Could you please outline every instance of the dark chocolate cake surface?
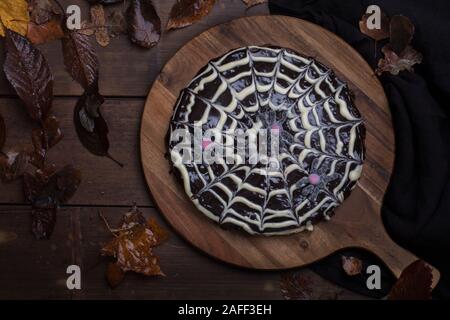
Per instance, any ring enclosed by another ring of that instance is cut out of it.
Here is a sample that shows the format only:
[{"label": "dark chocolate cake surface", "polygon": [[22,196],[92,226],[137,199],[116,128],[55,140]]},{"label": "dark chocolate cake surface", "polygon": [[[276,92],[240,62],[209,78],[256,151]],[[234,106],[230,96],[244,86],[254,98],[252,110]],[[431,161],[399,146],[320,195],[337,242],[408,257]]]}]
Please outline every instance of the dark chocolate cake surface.
[{"label": "dark chocolate cake surface", "polygon": [[[321,220],[329,220],[335,209],[348,197],[361,175],[364,158],[365,127],[360,114],[354,104],[352,95],[346,84],[338,79],[332,70],[312,58],[307,58],[289,49],[267,46],[252,46],[236,49],[208,63],[181,93],[174,110],[168,134],[169,155],[174,169],[184,187],[185,191],[198,209],[208,217],[224,226],[233,226],[252,234],[281,235],[313,229],[313,224]],[[236,137],[245,132],[245,140]]]}]

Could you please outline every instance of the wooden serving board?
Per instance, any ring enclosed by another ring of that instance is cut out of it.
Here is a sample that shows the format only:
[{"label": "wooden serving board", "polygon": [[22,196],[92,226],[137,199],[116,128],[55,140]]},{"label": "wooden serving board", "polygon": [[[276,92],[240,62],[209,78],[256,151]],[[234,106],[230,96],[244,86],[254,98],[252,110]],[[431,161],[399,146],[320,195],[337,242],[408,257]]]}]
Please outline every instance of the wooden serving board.
[{"label": "wooden serving board", "polygon": [[[168,62],[155,82],[148,97],[143,115],[141,131],[141,156],[146,179],[152,194],[161,212],[178,233],[195,246],[213,257],[237,266],[268,270],[292,268],[306,265],[325,257],[341,249],[349,247],[359,247],[367,249],[381,258],[397,277],[406,266],[418,259],[414,255],[400,247],[391,240],[384,229],[380,215],[381,203],[389,181],[394,161],[394,137],[388,103],[381,85],[372,70],[359,54],[337,36],[318,26],[302,20],[281,16],[260,16],[239,19],[214,27],[193,39],[178,51],[176,55]],[[290,48],[304,55],[314,57],[334,70],[340,78],[348,83],[356,98],[355,102],[365,120],[367,131],[366,145],[367,155],[362,177],[353,193],[337,211],[331,221],[317,224],[313,233],[306,232],[294,235],[273,237],[251,236],[237,230],[225,230],[197,210],[186,195],[181,185],[170,172],[169,162],[165,157],[167,150],[165,139],[173,109],[180,92],[204,65],[212,59],[222,55],[232,49],[245,46],[265,44]]]}]

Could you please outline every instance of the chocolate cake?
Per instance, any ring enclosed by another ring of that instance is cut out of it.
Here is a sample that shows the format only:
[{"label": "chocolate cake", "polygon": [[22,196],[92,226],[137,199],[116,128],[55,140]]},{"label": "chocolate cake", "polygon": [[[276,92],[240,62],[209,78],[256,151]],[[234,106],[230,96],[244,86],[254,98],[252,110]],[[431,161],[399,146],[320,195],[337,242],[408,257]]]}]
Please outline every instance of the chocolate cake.
[{"label": "chocolate cake", "polygon": [[[334,211],[350,194],[361,174],[365,151],[364,147],[365,129],[361,116],[354,104],[352,94],[346,84],[337,78],[332,70],[312,58],[307,58],[289,49],[267,46],[252,46],[236,49],[208,63],[181,93],[175,107],[168,134],[169,155],[175,172],[180,179],[187,194],[199,210],[208,217],[223,226],[233,226],[252,234],[275,235],[289,234],[306,230],[312,231],[314,223],[331,217]],[[236,131],[247,133],[243,154],[238,152]],[[262,149],[264,145],[265,140],[267,152],[255,157],[250,151],[252,143]],[[267,141],[252,133],[268,130]],[[207,151],[210,158],[215,156],[215,162],[205,161]],[[202,134],[208,131],[215,133],[207,138]],[[227,151],[230,157],[224,157]]]}]

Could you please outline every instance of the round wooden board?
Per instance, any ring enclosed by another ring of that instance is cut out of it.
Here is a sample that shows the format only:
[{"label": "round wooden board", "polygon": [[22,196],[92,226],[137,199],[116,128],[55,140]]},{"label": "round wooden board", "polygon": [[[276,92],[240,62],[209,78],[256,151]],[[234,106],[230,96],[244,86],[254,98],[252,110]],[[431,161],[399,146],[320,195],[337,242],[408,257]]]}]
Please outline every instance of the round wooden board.
[{"label": "round wooden board", "polygon": [[[380,216],[380,205],[389,181],[394,160],[394,139],[388,103],[381,85],[371,69],[359,54],[337,36],[318,26],[302,20],[283,16],[260,16],[239,19],[214,27],[191,40],[169,61],[154,84],[148,97],[143,115],[141,133],[141,153],[144,172],[153,197],[164,216],[181,235],[196,247],[216,258],[234,265],[267,270],[292,268],[306,265],[346,247],[363,247],[377,254],[397,276],[408,265],[416,259],[413,255],[396,245],[385,232]],[[234,230],[224,230],[197,210],[186,195],[181,185],[170,172],[169,162],[165,157],[167,150],[165,139],[173,109],[180,92],[204,65],[212,59],[222,55],[232,49],[245,46],[266,44],[290,48],[304,55],[314,57],[334,70],[340,78],[348,83],[356,98],[355,102],[365,119],[367,130],[366,146],[367,156],[362,177],[353,193],[338,210],[330,222],[316,224],[314,231],[288,236],[269,237],[253,236]]]}]

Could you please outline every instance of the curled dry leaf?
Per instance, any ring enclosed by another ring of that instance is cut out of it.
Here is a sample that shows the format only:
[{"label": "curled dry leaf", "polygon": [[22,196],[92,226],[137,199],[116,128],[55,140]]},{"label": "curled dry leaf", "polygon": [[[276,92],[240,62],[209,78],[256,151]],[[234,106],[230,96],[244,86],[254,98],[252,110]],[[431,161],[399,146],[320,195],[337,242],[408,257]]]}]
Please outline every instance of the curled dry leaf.
[{"label": "curled dry leaf", "polygon": [[77,134],[80,141],[86,149],[96,156],[108,157],[122,167],[123,165],[112,157],[109,153],[110,144],[108,137],[109,130],[107,124],[100,111],[100,106],[104,103],[104,99],[100,94],[85,92],[79,99],[74,110],[74,122]]},{"label": "curled dry leaf", "polygon": [[172,7],[167,27],[168,30],[181,28],[186,27],[195,23],[199,21],[210,13],[215,3],[215,0],[177,0],[173,7]]},{"label": "curled dry leaf", "polygon": [[91,22],[94,27],[95,25],[95,34],[96,40],[98,44],[104,47],[108,46],[110,42],[110,38],[106,26],[106,21],[104,8],[102,4],[92,5],[90,9],[91,17]]},{"label": "curled dry leaf", "polygon": [[2,150],[6,140],[6,127],[3,116],[0,113],[0,151],[1,153],[1,149]]},{"label": "curled dry leaf", "polygon": [[107,281],[111,288],[114,288],[118,286],[123,281],[125,274],[125,273],[120,267],[117,263],[114,263],[110,262],[107,267],[106,273],[106,277]]},{"label": "curled dry leaf", "polygon": [[410,46],[409,46],[403,51],[401,55],[397,55],[393,50],[389,44],[382,48],[382,51],[385,57],[382,59],[380,59],[376,73],[380,75],[385,72],[388,72],[393,75],[398,75],[402,71],[406,70],[412,72],[414,71],[413,66],[422,62],[423,55],[420,53]]},{"label": "curled dry leaf", "polygon": [[59,20],[51,20],[50,21],[40,25],[30,22],[28,26],[27,38],[34,44],[37,45],[61,39],[65,36]]},{"label": "curled dry leaf", "polygon": [[248,8],[255,6],[260,4],[267,3],[267,0],[242,0],[247,7]]},{"label": "curled dry leaf", "polygon": [[30,22],[35,23],[33,24],[39,25],[44,24],[55,18],[55,16],[59,16],[60,14],[52,1],[53,0],[28,0],[29,4],[28,8],[30,16]]},{"label": "curled dry leaf", "polygon": [[390,34],[390,20],[388,16],[383,12],[381,12],[380,27],[380,28],[369,29],[368,24],[369,26],[369,22],[368,20],[374,15],[370,14],[364,14],[359,23],[360,31],[364,34],[373,39],[377,41],[383,40],[389,38]]},{"label": "curled dry leaf", "polygon": [[53,76],[46,60],[42,53],[25,37],[15,32],[8,30],[6,40],[7,57],[4,66],[4,71],[8,80],[24,103],[31,118],[37,121],[42,121],[47,115],[52,106],[53,96]]},{"label": "curled dry leaf", "polygon": [[128,10],[129,26],[129,35],[132,42],[144,48],[150,48],[154,46],[159,42],[161,35],[161,21],[153,5],[151,0],[132,0],[132,1]]},{"label": "curled dry leaf", "polygon": [[297,272],[293,272],[286,274],[282,275],[280,282],[280,286],[282,295],[286,300],[311,300],[313,291],[312,288],[312,283],[311,279]]},{"label": "curled dry leaf", "polygon": [[[149,276],[160,275],[164,275],[160,268],[158,259],[153,253],[153,248],[159,244],[158,239],[156,239],[155,234],[146,221],[142,213],[135,205],[131,210],[122,217],[121,222],[118,229],[109,230],[114,234],[114,238],[100,250],[102,255],[114,257],[118,261],[114,264],[124,272],[131,271]],[[108,280],[113,277],[111,285],[113,286],[120,275],[114,274],[118,272],[110,266],[107,275]]]},{"label": "curled dry leaf", "polygon": [[45,120],[42,124],[42,128],[37,128],[32,131],[32,140],[34,148],[34,153],[33,153],[31,162],[38,168],[43,168],[47,151],[61,141],[63,137],[60,127],[59,122],[56,117],[52,116],[45,119]]},{"label": "curled dry leaf", "polygon": [[27,144],[23,146],[18,146],[12,149],[5,153],[0,153],[0,177],[3,182],[11,182],[23,176],[27,168],[30,159],[31,149]]},{"label": "curled dry leaf", "polygon": [[391,290],[388,296],[388,300],[427,300],[431,299],[432,285],[433,277],[432,272],[432,268],[423,261],[419,260],[410,265],[402,272],[400,277]]},{"label": "curled dry leaf", "polygon": [[96,30],[95,26],[89,21],[85,21],[87,20],[81,22],[81,28],[78,32],[82,34],[87,36],[91,36],[95,34],[95,30]]},{"label": "curled dry leaf", "polygon": [[81,172],[73,167],[69,165],[57,172],[54,166],[50,166],[36,171],[34,175],[25,172],[24,179],[24,187],[26,198],[32,205],[32,230],[37,239],[48,239],[52,234],[56,220],[57,211],[60,205],[66,203],[76,192],[81,182]]},{"label": "curled dry leaf", "polygon": [[0,36],[6,36],[6,30],[8,29],[17,33],[23,36],[25,36],[27,32],[27,28],[30,17],[28,11],[28,4],[26,0],[0,0]]},{"label": "curled dry leaf", "polygon": [[64,60],[65,65],[68,72],[72,77],[76,81],[86,90],[94,92],[98,91],[99,62],[97,56],[88,36],[78,31],[67,31],[65,36],[62,40],[62,44]]},{"label": "curled dry leaf", "polygon": [[342,256],[342,266],[346,274],[350,276],[353,276],[361,274],[362,268],[362,261],[359,259],[354,257],[350,257]]},{"label": "curled dry leaf", "polygon": [[400,15],[396,15],[391,18],[390,25],[390,45],[392,49],[397,55],[401,55],[406,48],[408,47],[411,42],[414,35],[415,29],[414,25],[408,17]]},{"label": "curled dry leaf", "polygon": [[128,24],[125,18],[124,12],[121,10],[117,9],[111,11],[108,16],[107,19],[108,30],[111,38],[112,37],[113,38],[121,34],[127,34]]}]

